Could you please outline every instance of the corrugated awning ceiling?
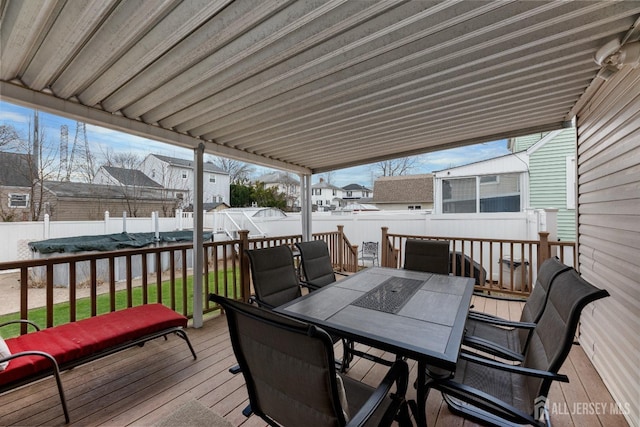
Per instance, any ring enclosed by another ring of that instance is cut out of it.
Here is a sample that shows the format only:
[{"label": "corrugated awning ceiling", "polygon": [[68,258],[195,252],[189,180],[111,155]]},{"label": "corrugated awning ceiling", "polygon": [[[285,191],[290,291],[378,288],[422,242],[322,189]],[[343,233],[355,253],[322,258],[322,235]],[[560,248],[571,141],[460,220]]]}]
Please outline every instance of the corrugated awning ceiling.
[{"label": "corrugated awning ceiling", "polygon": [[595,51],[612,39],[624,37],[640,15],[639,1],[361,1],[135,0],[39,1],[7,0],[2,11],[0,85],[4,98],[109,127],[192,148],[204,141],[207,152],[293,170],[317,172],[509,136],[560,127],[601,68],[593,60]]}]

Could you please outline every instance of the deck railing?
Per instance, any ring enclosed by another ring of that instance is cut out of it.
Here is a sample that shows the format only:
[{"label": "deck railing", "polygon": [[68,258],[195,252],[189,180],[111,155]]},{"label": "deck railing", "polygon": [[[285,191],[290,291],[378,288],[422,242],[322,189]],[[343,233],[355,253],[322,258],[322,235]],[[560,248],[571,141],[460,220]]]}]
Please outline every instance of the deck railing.
[{"label": "deck railing", "polygon": [[[407,239],[434,240],[449,241],[451,257],[450,268],[452,272],[458,271],[460,275],[477,279],[476,289],[481,291],[506,293],[525,297],[529,295],[537,274],[537,268],[543,261],[551,256],[557,256],[564,263],[575,268],[575,242],[554,242],[548,240],[548,233],[540,232],[538,240],[524,240],[490,239],[438,236],[426,236],[395,234],[389,233],[387,227],[382,227],[382,239],[381,264],[386,267],[401,268],[404,263],[404,248]],[[484,280],[477,278],[485,276]]]},{"label": "deck railing", "polygon": [[[151,247],[0,263],[0,272],[18,270],[20,278],[20,305],[9,318],[29,319],[48,327],[136,305],[159,302],[187,316],[192,317],[193,288],[191,267],[193,254],[192,244],[175,244]],[[483,290],[528,295],[531,283],[535,281],[536,266],[545,258],[557,252],[563,262],[573,266],[575,246],[572,242],[548,242],[544,233],[539,240],[524,241],[392,234],[384,226],[381,253],[381,265],[399,268],[403,263],[404,242],[409,238],[450,240],[452,252],[460,252],[487,271],[487,281],[477,287]],[[294,244],[302,240],[302,235],[265,237],[249,239],[246,230],[235,240],[204,243],[203,282],[203,308],[206,313],[218,308],[205,297],[211,292],[237,299],[247,299],[250,293],[249,265],[243,250],[286,244],[294,248]],[[327,241],[335,269],[354,273],[358,268],[358,246],[350,244],[341,225],[337,231],[313,234],[313,238]],[[36,307],[29,299],[29,287],[42,287],[46,295],[43,307]],[[517,267],[515,258],[525,258],[529,264],[525,269]],[[64,292],[63,306],[57,304],[53,296]],[[506,256],[512,256],[508,269],[504,268]],[[26,333],[26,325],[21,325],[20,333]],[[468,275],[475,278],[473,268]]]},{"label": "deck railing", "polygon": [[[0,322],[21,318],[33,320],[41,326],[49,327],[133,306],[159,302],[189,317],[193,315],[192,305],[193,299],[192,268],[193,244],[171,244],[151,247],[74,255],[69,255],[0,263],[0,272],[19,271],[20,303],[15,312],[0,318]],[[301,235],[282,236],[248,239],[248,231],[240,233],[240,239],[204,243],[203,276],[203,307],[205,314],[218,308],[205,297],[211,292],[236,299],[247,299],[250,292],[250,285],[248,261],[244,255],[244,250],[286,244],[292,246],[303,239]],[[338,231],[313,234],[314,239],[322,239],[328,243],[334,265],[344,271],[354,271],[357,266],[357,246],[350,245],[343,232],[343,228],[339,226]],[[44,288],[45,298],[44,307],[36,307],[29,297],[29,288]],[[62,302],[55,301],[54,294],[59,294],[61,289],[65,295]],[[23,334],[27,332],[26,324],[22,324],[18,333]]]}]

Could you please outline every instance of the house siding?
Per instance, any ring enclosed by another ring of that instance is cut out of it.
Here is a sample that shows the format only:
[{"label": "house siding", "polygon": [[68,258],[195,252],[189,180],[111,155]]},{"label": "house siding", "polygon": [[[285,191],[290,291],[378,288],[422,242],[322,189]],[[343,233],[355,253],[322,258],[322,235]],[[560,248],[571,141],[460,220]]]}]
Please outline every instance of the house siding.
[{"label": "house siding", "polygon": [[512,152],[517,152],[526,150],[544,137],[548,132],[542,133],[536,133],[516,138],[513,145]]},{"label": "house siding", "polygon": [[626,67],[615,74],[596,91],[591,99],[578,113],[578,193],[579,269],[584,278],[596,286],[606,289],[612,296],[592,304],[583,311],[580,332],[582,345],[617,402],[629,406],[630,412],[625,416],[631,425],[640,425],[640,359],[638,351],[640,342],[640,208],[640,93],[637,89],[640,84],[640,69],[630,70]]},{"label": "house siding", "polygon": [[538,149],[530,158],[530,207],[535,208],[557,208],[557,237],[564,241],[576,241],[576,216],[575,209],[568,209],[567,192],[566,188],[567,180],[567,156],[575,155],[576,139],[575,127],[562,131],[551,140]]}]

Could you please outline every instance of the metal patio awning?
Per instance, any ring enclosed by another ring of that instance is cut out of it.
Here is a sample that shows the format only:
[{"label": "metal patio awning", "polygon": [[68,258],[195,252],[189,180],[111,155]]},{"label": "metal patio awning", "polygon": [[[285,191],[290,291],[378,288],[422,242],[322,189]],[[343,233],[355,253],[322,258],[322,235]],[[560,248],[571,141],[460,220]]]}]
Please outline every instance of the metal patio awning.
[{"label": "metal patio awning", "polygon": [[595,85],[601,68],[593,59],[599,49],[615,38],[622,43],[636,40],[640,1],[418,1],[154,0],[7,0],[0,3],[2,8],[0,84],[3,99],[188,148],[203,142],[208,153],[307,174],[562,127],[589,87]]}]

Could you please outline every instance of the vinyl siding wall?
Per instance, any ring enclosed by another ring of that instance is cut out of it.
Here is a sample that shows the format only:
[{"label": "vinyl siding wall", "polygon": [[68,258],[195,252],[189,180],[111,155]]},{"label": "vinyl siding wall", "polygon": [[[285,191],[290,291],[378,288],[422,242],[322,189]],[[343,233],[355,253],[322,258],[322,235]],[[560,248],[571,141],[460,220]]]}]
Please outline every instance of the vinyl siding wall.
[{"label": "vinyl siding wall", "polygon": [[640,425],[640,290],[640,90],[640,69],[630,70],[625,68],[619,71],[601,86],[578,114],[578,195],[579,269],[584,278],[596,286],[607,289],[611,296],[588,306],[582,314],[580,332],[582,345],[617,402],[628,406],[631,412],[626,415],[631,426]]},{"label": "vinyl siding wall", "polygon": [[567,209],[567,156],[575,156],[576,138],[576,128],[562,130],[557,136],[533,153],[530,158],[530,207],[535,208],[557,208],[557,230],[558,238],[564,241],[576,241],[576,216],[575,209]]},{"label": "vinyl siding wall", "polygon": [[[531,154],[529,162],[530,208],[557,208],[557,237],[563,241],[576,241],[576,214],[575,209],[568,209],[567,190],[567,156],[575,156],[576,138],[576,128],[569,128],[562,131],[549,141]],[[526,150],[550,133],[539,133],[523,137],[516,138],[515,149],[520,150]]]}]

